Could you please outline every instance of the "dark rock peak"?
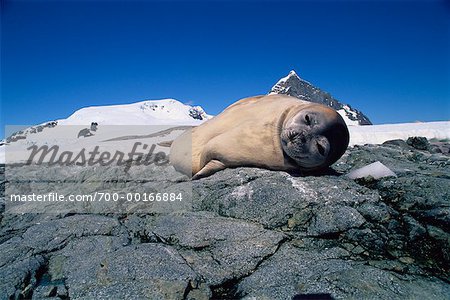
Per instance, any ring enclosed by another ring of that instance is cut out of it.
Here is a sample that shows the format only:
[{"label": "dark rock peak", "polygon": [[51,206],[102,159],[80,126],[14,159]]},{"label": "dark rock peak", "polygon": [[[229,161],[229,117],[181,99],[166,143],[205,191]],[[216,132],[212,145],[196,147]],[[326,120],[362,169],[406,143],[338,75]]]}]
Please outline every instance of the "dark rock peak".
[{"label": "dark rock peak", "polygon": [[326,105],[338,111],[342,111],[348,119],[345,121],[349,124],[353,121],[357,121],[359,125],[370,125],[372,124],[368,117],[361,112],[351,107],[350,105],[342,103],[336,99],[329,93],[321,90],[305,80],[299,77],[295,71],[291,70],[287,76],[279,80],[272,88],[268,94],[283,94],[295,97],[303,100]]}]

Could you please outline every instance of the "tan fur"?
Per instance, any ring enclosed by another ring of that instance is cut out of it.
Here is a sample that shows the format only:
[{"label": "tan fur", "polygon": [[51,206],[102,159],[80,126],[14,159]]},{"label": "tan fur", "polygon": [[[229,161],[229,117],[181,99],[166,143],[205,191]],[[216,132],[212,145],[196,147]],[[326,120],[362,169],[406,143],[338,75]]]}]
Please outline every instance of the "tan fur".
[{"label": "tan fur", "polygon": [[285,160],[282,149],[280,137],[281,129],[286,120],[306,107],[316,106],[320,105],[284,95],[271,95],[267,96],[260,96],[243,99],[231,105],[218,115],[197,127],[185,132],[173,142],[170,155],[171,162],[177,170],[188,175],[207,176],[226,167],[238,167],[242,166],[253,167],[260,167],[275,170],[291,170],[297,168]]}]

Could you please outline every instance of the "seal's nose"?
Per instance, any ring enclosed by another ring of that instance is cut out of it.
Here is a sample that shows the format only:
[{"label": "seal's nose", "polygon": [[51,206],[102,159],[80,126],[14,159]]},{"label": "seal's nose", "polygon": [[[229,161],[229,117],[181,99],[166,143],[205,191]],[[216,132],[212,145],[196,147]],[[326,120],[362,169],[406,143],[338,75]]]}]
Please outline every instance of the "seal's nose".
[{"label": "seal's nose", "polygon": [[328,155],[330,146],[328,140],[324,137],[318,137],[315,139],[315,143],[314,145],[316,149],[315,150],[317,151],[314,151],[320,155],[320,156],[325,158]]},{"label": "seal's nose", "polygon": [[321,154],[323,156],[325,156],[325,151],[324,147],[317,142],[316,145],[317,143],[317,147],[319,154]]}]

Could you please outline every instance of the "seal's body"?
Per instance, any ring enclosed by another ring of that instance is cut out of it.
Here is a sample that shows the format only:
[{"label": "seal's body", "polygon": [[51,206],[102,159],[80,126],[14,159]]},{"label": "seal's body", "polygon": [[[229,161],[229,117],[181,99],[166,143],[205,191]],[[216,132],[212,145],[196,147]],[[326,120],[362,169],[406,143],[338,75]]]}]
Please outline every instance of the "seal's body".
[{"label": "seal's body", "polygon": [[177,170],[196,179],[207,176],[228,167],[259,167],[273,170],[294,171],[313,171],[327,167],[340,158],[347,148],[349,140],[348,130],[341,116],[334,110],[326,106],[301,100],[285,95],[269,95],[246,98],[239,101],[226,108],[222,113],[200,125],[185,132],[172,143],[170,155],[170,161]]}]

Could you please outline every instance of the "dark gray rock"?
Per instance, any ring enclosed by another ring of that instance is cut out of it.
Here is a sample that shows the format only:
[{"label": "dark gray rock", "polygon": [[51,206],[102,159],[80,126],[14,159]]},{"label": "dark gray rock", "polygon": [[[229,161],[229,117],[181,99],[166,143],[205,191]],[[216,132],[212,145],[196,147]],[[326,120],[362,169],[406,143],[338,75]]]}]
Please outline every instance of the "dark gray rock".
[{"label": "dark gray rock", "polygon": [[438,153],[446,155],[449,155],[450,153],[450,143],[442,141],[431,141],[430,144],[430,148],[429,150],[434,153]]},{"label": "dark gray rock", "polygon": [[[42,173],[42,166],[15,166],[7,170],[0,196],[5,205],[0,212],[0,291],[1,299],[20,298],[49,299],[55,298],[90,299],[142,299],[291,299],[295,294],[324,293],[336,298],[365,299],[373,298],[392,299],[446,299],[450,293],[450,205],[449,201],[450,157],[441,153],[435,153],[432,147],[420,151],[405,143],[394,142],[381,145],[353,146],[333,167],[336,172],[320,176],[297,177],[287,173],[250,168],[227,169],[207,178],[192,182],[169,167],[133,167],[127,173],[120,167],[50,167]],[[103,191],[143,193],[163,191],[183,191],[187,196],[180,202],[102,203],[87,203],[81,206],[66,204],[56,208],[48,203],[28,203],[21,206],[11,206],[4,197],[14,189],[44,193],[56,190],[64,194]],[[379,160],[399,177],[350,179],[341,175]]]},{"label": "dark gray rock", "polygon": [[35,287],[37,283],[35,275],[38,273],[40,268],[45,262],[44,256],[38,255],[32,256],[26,255],[10,262],[0,268],[0,272],[2,279],[0,283],[0,293],[1,299],[29,299],[32,295]]},{"label": "dark gray rock", "polygon": [[[172,247],[158,244],[142,244],[122,247],[119,241],[114,241],[114,237],[102,237],[104,238],[93,245],[94,240],[71,244],[69,249],[58,254],[63,257],[68,257],[62,264],[62,276],[66,277],[65,283],[69,290],[71,298],[110,299],[113,294],[125,299],[147,298],[154,299],[181,299],[187,290],[197,287],[198,276],[186,263],[182,257]],[[72,251],[82,251],[90,255],[82,259]],[[78,267],[73,268],[74,264]]]},{"label": "dark gray rock", "polygon": [[[197,193],[193,205],[195,210],[204,210],[213,211],[221,215],[257,222],[268,228],[296,227],[296,230],[306,230],[312,221],[312,215],[318,215],[325,216],[327,207],[333,204],[339,203],[338,208],[356,206],[365,202],[378,202],[378,195],[352,181],[334,176],[312,177],[295,177],[283,172],[273,172],[257,169],[240,168],[235,170],[229,169],[222,172],[217,176],[204,179],[194,183],[194,192]],[[216,181],[219,176],[220,182]],[[218,182],[221,186],[217,187]]]},{"label": "dark gray rock", "polygon": [[252,272],[264,258],[273,254],[277,249],[280,243],[286,239],[285,235],[279,232],[265,230],[262,226],[230,218],[219,217],[211,213],[191,213],[178,216],[166,216],[158,219],[151,233],[164,243],[174,245],[193,269],[205,279],[207,284],[214,286],[220,285],[231,278],[239,278]]},{"label": "dark gray rock", "polygon": [[66,243],[72,239],[95,235],[105,235],[120,234],[118,229],[119,223],[117,219],[95,215],[74,215],[62,219],[54,220],[35,225],[26,230],[26,231],[22,236],[22,243],[28,247],[33,249],[34,253],[50,252],[64,247]]},{"label": "dark gray rock", "polygon": [[389,140],[384,142],[383,145],[394,145],[400,147],[400,148],[409,149],[410,146],[406,143],[406,141],[399,139],[395,139],[397,140]]},{"label": "dark gray rock", "polygon": [[428,150],[430,147],[430,145],[426,137],[409,137],[406,142],[409,145],[419,150]]},{"label": "dark gray rock", "polygon": [[357,228],[364,224],[365,220],[363,216],[355,209],[351,207],[345,206],[339,206],[335,207],[329,206],[331,207],[325,207],[317,211],[309,226],[307,230],[308,235],[315,236],[327,235],[346,231],[352,228]]},{"label": "dark gray rock", "polygon": [[[100,235],[110,235],[115,234],[120,236],[120,232],[116,229],[119,223],[116,219],[94,215],[78,215],[56,220],[49,221],[29,227],[21,236],[13,237],[0,245],[0,250],[2,254],[0,261],[0,273],[6,277],[2,283],[0,295],[10,296],[18,292],[24,295],[32,295],[33,285],[36,285],[40,270],[46,265],[46,259],[49,254],[54,251],[65,247],[70,240],[91,236]],[[80,256],[80,252],[76,252],[75,254],[84,260],[85,256]],[[27,293],[26,289],[32,289]]]},{"label": "dark gray rock", "polygon": [[237,294],[245,299],[291,299],[295,294],[327,293],[338,299],[364,299],[368,298],[387,299],[438,299],[450,291],[450,285],[438,279],[430,278],[414,278],[413,276],[394,273],[369,266],[363,262],[349,260],[350,254],[346,250],[339,248],[334,248],[318,250],[309,250],[299,249],[288,244],[281,247],[278,252],[260,265],[257,271],[242,280],[237,286]]}]

